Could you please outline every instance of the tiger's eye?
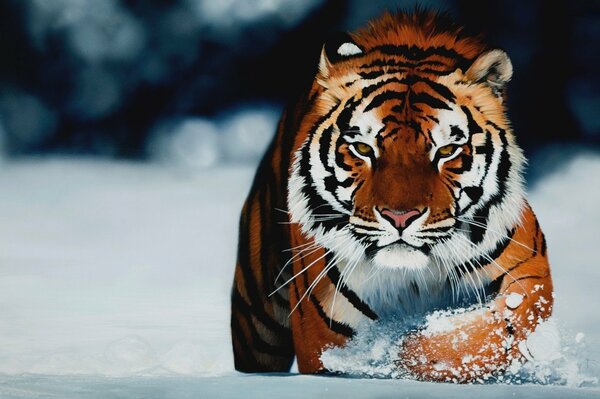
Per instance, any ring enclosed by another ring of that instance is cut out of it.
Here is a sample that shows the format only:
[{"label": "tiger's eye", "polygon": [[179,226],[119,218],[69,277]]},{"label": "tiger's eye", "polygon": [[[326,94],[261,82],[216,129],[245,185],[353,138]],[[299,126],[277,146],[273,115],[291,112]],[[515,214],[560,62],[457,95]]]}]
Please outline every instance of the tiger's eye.
[{"label": "tiger's eye", "polygon": [[455,151],[457,147],[458,146],[452,145],[447,145],[438,149],[438,154],[442,157],[446,157],[452,155]]},{"label": "tiger's eye", "polygon": [[365,156],[369,156],[373,154],[373,149],[368,145],[364,143],[354,143],[354,147],[357,152],[361,155]]}]

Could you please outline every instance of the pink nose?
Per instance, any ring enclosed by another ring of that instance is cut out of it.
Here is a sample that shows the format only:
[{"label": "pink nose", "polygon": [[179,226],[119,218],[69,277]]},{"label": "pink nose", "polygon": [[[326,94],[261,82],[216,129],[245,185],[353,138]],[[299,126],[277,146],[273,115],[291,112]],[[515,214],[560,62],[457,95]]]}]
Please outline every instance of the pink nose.
[{"label": "pink nose", "polygon": [[420,216],[422,215],[422,212],[417,209],[412,209],[408,211],[395,211],[387,209],[383,209],[381,212],[382,216],[392,223],[397,229],[404,229]]}]

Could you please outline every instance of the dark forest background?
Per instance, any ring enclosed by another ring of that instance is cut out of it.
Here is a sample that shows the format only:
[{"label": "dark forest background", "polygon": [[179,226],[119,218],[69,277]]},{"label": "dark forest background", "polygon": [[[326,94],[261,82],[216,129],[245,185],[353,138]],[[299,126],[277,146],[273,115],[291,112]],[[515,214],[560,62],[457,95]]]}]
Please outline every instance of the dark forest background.
[{"label": "dark forest background", "polygon": [[[115,158],[144,159],[152,157],[152,144],[157,131],[169,136],[169,121],[190,118],[205,120],[224,120],[231,111],[253,104],[254,109],[274,109],[276,114],[314,73],[323,39],[331,32],[355,29],[386,9],[413,8],[415,1],[341,0],[0,0],[0,148],[7,157],[46,154],[85,154]],[[600,64],[600,1],[572,0],[563,1],[521,0],[483,1],[418,1],[421,6],[448,11],[472,31],[483,33],[492,44],[506,50],[513,61],[515,72],[509,87],[509,108],[519,141],[530,156],[549,146],[596,148],[600,142],[600,79],[597,72]],[[212,127],[219,134],[218,124]]]}]

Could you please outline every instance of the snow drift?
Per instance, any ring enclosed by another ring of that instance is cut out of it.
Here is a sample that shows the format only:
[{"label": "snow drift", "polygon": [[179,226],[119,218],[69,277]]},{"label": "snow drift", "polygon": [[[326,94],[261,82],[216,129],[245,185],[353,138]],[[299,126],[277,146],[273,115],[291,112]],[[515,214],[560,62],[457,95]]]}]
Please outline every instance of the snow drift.
[{"label": "snow drift", "polygon": [[[0,164],[0,315],[0,369],[3,395],[25,385],[28,378],[50,388],[37,375],[64,375],[67,381],[77,381],[75,375],[95,376],[92,380],[109,377],[158,378],[181,376],[203,377],[208,385],[231,379],[245,386],[251,378],[260,386],[263,377],[242,377],[234,372],[229,339],[229,296],[235,257],[238,215],[255,170],[246,166],[213,168],[191,173],[158,165],[73,159],[31,159]],[[600,157],[591,155],[574,159],[561,170],[540,180],[529,196],[546,234],[556,289],[555,317],[528,346],[538,359],[525,369],[517,370],[508,381],[593,386],[593,377],[599,377],[600,316],[593,306],[599,302],[600,252],[596,252],[600,189],[596,183],[600,170]],[[327,354],[323,360],[355,376],[394,376],[385,361],[393,335],[380,334]],[[270,378],[274,385],[338,384],[334,379]],[[373,393],[390,386],[382,381],[380,385],[369,383]],[[598,394],[597,388],[576,391]]]}]

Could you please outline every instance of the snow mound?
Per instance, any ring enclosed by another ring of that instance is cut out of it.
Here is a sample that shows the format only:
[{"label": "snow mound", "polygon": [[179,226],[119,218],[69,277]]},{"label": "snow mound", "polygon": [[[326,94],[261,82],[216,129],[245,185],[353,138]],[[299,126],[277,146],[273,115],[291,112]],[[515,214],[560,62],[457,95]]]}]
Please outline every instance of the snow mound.
[{"label": "snow mound", "polygon": [[[239,212],[252,181],[254,166],[218,166],[191,174],[180,174],[156,164],[105,162],[77,159],[29,160],[7,160],[0,169],[0,240],[0,373],[11,375],[32,374],[118,376],[160,376],[187,375],[194,377],[211,375],[242,381],[249,380],[234,373],[229,330],[229,298],[235,262]],[[600,156],[588,156],[576,159],[558,172],[539,181],[529,198],[546,235],[556,293],[555,320],[540,326],[527,343],[527,352],[535,360],[516,370],[504,382],[522,384],[529,382],[578,386],[593,383],[587,376],[600,377],[597,361],[600,357],[600,317],[593,304],[599,303],[600,253],[597,248],[597,226],[600,219],[600,186],[594,184],[600,174]],[[343,349],[329,349],[322,357],[327,367],[352,375],[370,377],[396,377],[393,365],[403,331],[397,320],[367,328]],[[361,381],[356,386],[367,384],[375,390],[387,386],[396,393],[411,381]],[[551,390],[569,398],[563,387],[535,387],[537,393]],[[341,379],[316,378],[317,386]],[[289,391],[289,377],[280,380],[282,389]],[[215,119],[210,122],[220,127],[223,120]],[[292,377],[300,385],[304,377]],[[353,379],[342,379],[342,385]]]},{"label": "snow mound", "polygon": [[[524,384],[531,383],[547,385],[561,385],[576,387],[597,384],[598,380],[582,371],[585,360],[586,344],[581,332],[574,337],[560,334],[556,319],[551,318],[540,325],[518,348],[528,361],[524,363],[516,361],[511,364],[507,372],[494,378],[490,378],[486,381],[513,384]],[[356,336],[342,348],[335,347],[325,350],[321,356],[321,360],[326,368],[332,372],[355,377],[386,378],[411,378],[395,366],[402,342],[402,335],[414,329],[415,324],[404,320],[386,320],[366,325],[359,329]],[[423,328],[425,334],[436,334],[448,331],[454,327],[452,318],[473,308],[448,311],[436,311],[426,316]]]}]

